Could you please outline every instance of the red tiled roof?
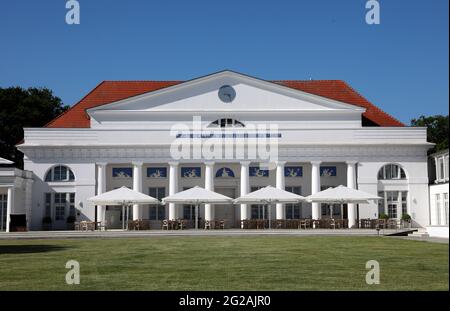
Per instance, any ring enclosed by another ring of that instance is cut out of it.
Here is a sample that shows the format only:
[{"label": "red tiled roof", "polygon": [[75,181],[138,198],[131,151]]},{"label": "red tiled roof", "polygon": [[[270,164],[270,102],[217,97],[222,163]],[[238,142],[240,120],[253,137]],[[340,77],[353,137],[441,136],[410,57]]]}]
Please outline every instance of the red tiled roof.
[{"label": "red tiled roof", "polygon": [[[89,116],[86,112],[87,109],[106,104],[134,96],[182,83],[184,81],[103,81],[76,104],[68,110],[47,124],[46,127],[55,128],[90,128]],[[405,126],[401,122],[381,110],[363,97],[345,82],[340,80],[320,80],[302,81],[291,80],[287,81],[272,81],[281,85],[335,100],[366,108],[366,112],[363,115],[370,123],[379,126],[394,127]]]}]

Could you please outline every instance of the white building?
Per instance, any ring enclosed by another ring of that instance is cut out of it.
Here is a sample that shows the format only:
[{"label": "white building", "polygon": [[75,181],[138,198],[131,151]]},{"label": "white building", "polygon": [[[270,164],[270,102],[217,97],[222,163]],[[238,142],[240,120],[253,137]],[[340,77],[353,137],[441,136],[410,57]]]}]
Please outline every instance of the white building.
[{"label": "white building", "polygon": [[[27,220],[31,230],[41,230],[44,217],[51,217],[53,229],[65,228],[67,216],[73,215],[79,220],[106,220],[109,227],[120,226],[121,210],[113,207],[101,207],[97,210],[86,201],[89,197],[124,185],[159,198],[198,184],[234,198],[268,184],[307,196],[329,186],[345,185],[385,197],[379,204],[363,204],[339,210],[337,217],[352,218],[377,218],[382,211],[392,218],[400,218],[403,213],[409,213],[418,227],[429,225],[427,151],[431,144],[426,141],[426,129],[407,127],[369,102],[344,82],[336,80],[316,81],[267,81],[229,71],[225,71],[188,81],[107,81],[101,83],[68,111],[51,122],[45,128],[25,128],[24,142],[17,147],[25,154],[25,169],[33,172],[32,199],[19,202],[13,198],[11,214],[27,212]],[[199,216],[204,219],[206,209],[212,209],[211,218],[226,219],[228,226],[238,227],[241,219],[268,217],[268,211],[261,206],[243,206],[218,206],[201,208]],[[150,219],[154,228],[159,227],[160,219],[195,218],[192,206],[134,206],[132,218],[137,219]],[[277,219],[328,217],[328,211],[317,204],[304,204],[274,207],[272,213]],[[170,148],[187,142],[196,147],[203,147],[203,153],[179,159],[177,152]],[[258,148],[254,154],[252,147],[256,140],[260,144],[268,143],[269,156]],[[219,154],[218,141],[235,148]],[[175,123],[185,131],[177,133],[174,128]]]},{"label": "white building", "polygon": [[427,232],[430,236],[445,237],[449,238],[449,150],[447,149],[430,155],[430,191],[430,226],[427,227]]}]

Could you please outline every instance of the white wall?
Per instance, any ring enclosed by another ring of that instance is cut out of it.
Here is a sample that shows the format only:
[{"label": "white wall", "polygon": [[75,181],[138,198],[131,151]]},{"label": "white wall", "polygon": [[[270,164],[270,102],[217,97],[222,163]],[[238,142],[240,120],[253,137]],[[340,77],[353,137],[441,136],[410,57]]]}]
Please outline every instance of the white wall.
[{"label": "white wall", "polygon": [[[34,163],[29,161],[25,161],[24,165],[27,170],[33,171],[34,175],[32,201],[31,230],[41,230],[42,226],[42,219],[45,214],[45,192],[75,192],[75,206],[79,220],[88,219],[94,220],[95,212],[93,206],[86,199],[95,195],[95,186],[96,182],[95,175],[95,164],[83,163],[66,163],[56,160],[51,163]],[[73,172],[75,176],[75,182],[61,182],[47,183],[44,181],[46,172],[56,164],[63,164],[68,166]]]}]

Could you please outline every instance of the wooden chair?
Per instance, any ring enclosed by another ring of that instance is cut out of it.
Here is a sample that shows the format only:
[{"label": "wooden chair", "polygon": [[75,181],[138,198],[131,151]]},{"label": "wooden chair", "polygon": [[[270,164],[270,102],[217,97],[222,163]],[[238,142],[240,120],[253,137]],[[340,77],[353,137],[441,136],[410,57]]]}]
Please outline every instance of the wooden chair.
[{"label": "wooden chair", "polygon": [[162,230],[167,229],[165,230],[169,230],[169,220],[165,219],[163,220],[162,221]]},{"label": "wooden chair", "polygon": [[298,227],[299,229],[303,228],[306,229],[311,228],[311,219],[301,219],[299,223],[299,227]]},{"label": "wooden chair", "polygon": [[211,228],[211,221],[207,220],[205,220],[204,225],[204,229],[207,230],[207,229],[210,230]]},{"label": "wooden chair", "polygon": [[187,221],[183,219],[179,219],[178,222],[178,226],[180,230],[182,230],[186,228],[187,226]]},{"label": "wooden chair", "polygon": [[336,223],[334,219],[330,219],[329,226],[330,229],[336,229]]},{"label": "wooden chair", "polygon": [[225,220],[220,220],[219,223],[219,228],[221,229],[225,229]]}]

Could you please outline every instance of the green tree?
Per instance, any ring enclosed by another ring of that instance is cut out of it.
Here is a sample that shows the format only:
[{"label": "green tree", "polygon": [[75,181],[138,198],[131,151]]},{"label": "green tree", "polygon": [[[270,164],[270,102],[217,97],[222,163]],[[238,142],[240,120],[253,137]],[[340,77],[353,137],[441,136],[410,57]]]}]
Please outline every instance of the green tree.
[{"label": "green tree", "polygon": [[428,116],[423,116],[423,115],[418,118],[411,120],[411,126],[427,127],[427,141],[437,144],[434,148],[429,150],[429,154],[448,148],[449,120],[449,116],[440,115]]},{"label": "green tree", "polygon": [[26,89],[19,87],[10,87],[8,88],[0,88],[0,156],[14,161],[17,167],[23,168],[23,154],[14,146],[22,140],[24,134],[23,127],[41,127],[69,108],[63,104],[61,99],[53,95],[52,91],[46,88],[35,88],[33,87]]}]

